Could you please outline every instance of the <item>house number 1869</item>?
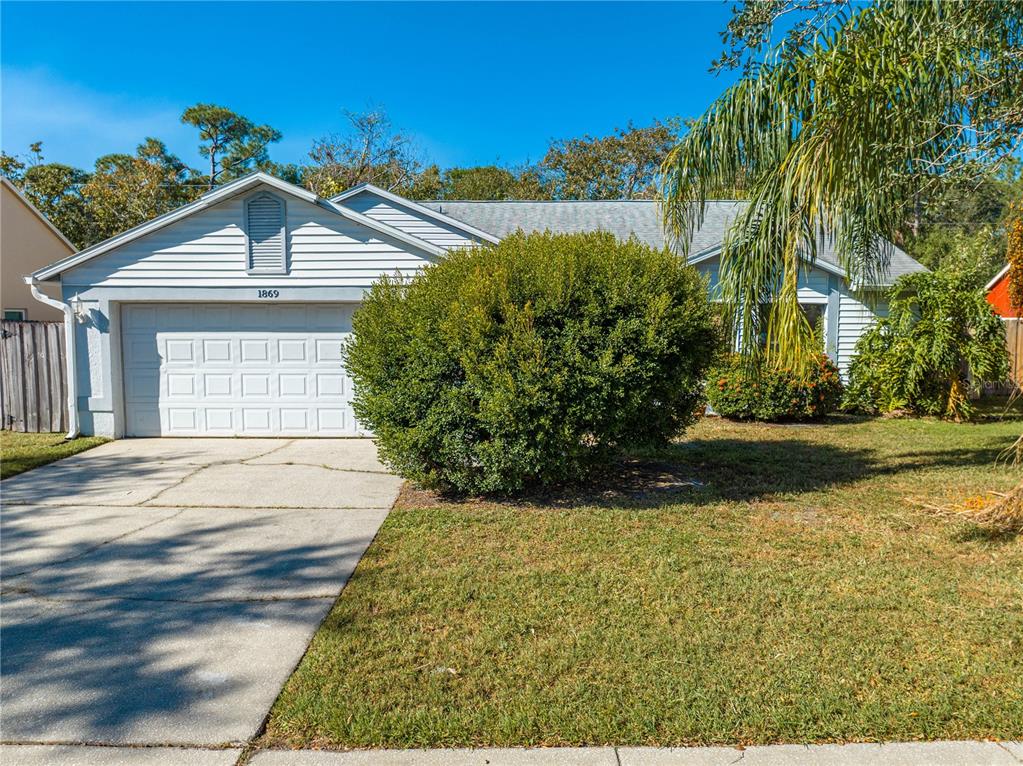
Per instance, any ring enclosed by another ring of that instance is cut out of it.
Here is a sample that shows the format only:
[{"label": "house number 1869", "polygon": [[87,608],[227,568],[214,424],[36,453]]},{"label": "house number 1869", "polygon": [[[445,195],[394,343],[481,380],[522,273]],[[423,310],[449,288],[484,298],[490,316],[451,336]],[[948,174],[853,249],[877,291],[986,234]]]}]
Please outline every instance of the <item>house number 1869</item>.
[{"label": "house number 1869", "polygon": [[269,298],[271,299],[279,297],[279,290],[275,289],[259,289],[258,292],[258,298]]}]

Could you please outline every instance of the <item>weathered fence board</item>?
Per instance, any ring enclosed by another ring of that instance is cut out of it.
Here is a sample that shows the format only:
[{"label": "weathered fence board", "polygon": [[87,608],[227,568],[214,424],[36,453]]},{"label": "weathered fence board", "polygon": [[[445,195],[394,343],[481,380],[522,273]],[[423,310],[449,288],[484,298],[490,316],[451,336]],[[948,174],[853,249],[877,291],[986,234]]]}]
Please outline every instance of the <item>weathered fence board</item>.
[{"label": "weathered fence board", "polygon": [[66,406],[66,355],[63,322],[1,321],[0,329],[0,428],[25,432],[58,432],[68,429]]}]

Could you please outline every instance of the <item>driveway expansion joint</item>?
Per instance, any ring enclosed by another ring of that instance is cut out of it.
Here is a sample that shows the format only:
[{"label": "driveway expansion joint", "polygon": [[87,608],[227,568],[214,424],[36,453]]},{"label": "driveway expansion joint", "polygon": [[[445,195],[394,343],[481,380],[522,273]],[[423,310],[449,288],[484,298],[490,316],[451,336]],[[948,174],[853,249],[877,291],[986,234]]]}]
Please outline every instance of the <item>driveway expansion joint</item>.
[{"label": "driveway expansion joint", "polygon": [[[48,562],[31,568],[12,573],[5,573],[5,578],[15,578],[39,572],[48,568],[73,561],[88,555],[103,547],[175,518],[185,512],[187,508],[181,508],[177,512],[153,521],[98,543],[93,546],[65,558]],[[108,506],[118,508],[130,508],[139,506]],[[106,506],[93,506],[97,507],[108,507]]]},{"label": "driveway expansion joint", "polygon": [[[999,741],[1000,742],[996,742],[999,748],[1000,748],[1006,752],[1020,763],[1023,764],[1023,757],[1018,756],[1014,751],[1006,747],[1004,743]],[[1023,753],[1023,749],[1021,749],[1021,753]],[[1023,744],[1023,741],[1020,742]]]},{"label": "driveway expansion joint", "polygon": [[332,600],[338,597],[338,593],[275,596],[229,597],[202,599],[159,597],[121,596],[86,596],[75,598],[49,596],[30,588],[14,586],[0,589],[0,595],[19,595],[50,603],[71,604],[126,601],[131,602],[196,604],[263,603],[297,602],[323,600]]}]

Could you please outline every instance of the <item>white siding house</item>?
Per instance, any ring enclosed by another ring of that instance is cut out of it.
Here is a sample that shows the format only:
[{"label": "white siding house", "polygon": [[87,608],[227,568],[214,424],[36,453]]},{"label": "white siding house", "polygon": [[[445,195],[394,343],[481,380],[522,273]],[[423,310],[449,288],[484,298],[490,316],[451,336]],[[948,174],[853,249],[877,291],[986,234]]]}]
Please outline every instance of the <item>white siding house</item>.
[{"label": "white siding house", "polygon": [[[74,309],[78,422],[83,433],[113,436],[355,436],[364,433],[351,413],[351,382],[343,368],[340,351],[364,292],[385,273],[410,277],[454,248],[493,243],[513,230],[587,231],[601,229],[664,247],[657,209],[649,202],[553,202],[547,203],[413,202],[365,184],[329,200],[259,172],[220,187],[192,203],[36,272],[30,279],[37,285],[59,283],[63,299]],[[827,350],[844,369],[860,334],[875,312],[848,289],[837,267],[823,260],[806,272],[799,294],[808,305],[819,305],[827,328]],[[706,217],[714,224],[697,234],[693,263],[715,283],[720,230],[741,203],[720,203]],[[918,263],[899,260],[898,269],[920,269]]]}]

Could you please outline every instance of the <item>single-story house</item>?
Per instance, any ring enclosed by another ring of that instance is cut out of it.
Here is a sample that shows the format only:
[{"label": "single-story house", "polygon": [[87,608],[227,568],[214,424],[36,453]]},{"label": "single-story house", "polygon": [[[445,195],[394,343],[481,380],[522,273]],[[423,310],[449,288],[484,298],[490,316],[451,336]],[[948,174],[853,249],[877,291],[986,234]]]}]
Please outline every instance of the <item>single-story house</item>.
[{"label": "single-story house", "polygon": [[[383,274],[413,275],[454,248],[490,243],[515,230],[587,231],[600,229],[660,246],[664,243],[655,202],[414,202],[364,183],[330,200],[265,174],[258,172],[219,187],[189,204],[39,270],[26,279],[35,285],[59,282],[75,341],[69,363],[76,371],[71,399],[82,433],[118,436],[354,436],[363,434],[351,411],[352,385],[342,366],[341,348],[364,292]],[[841,269],[825,251],[805,274],[800,295],[824,319],[828,351],[844,368],[858,336],[874,315],[846,284]],[[711,203],[706,223],[697,235],[689,259],[714,281],[723,231],[740,202]],[[922,268],[898,250],[892,262],[892,275]]]},{"label": "single-story house", "polygon": [[[9,179],[0,176],[0,281],[0,305],[3,320],[61,321],[64,313],[53,307],[33,300],[30,289],[23,280],[24,275],[75,253],[76,248],[24,195]],[[54,284],[44,289],[52,297],[59,297],[59,285]]]}]

